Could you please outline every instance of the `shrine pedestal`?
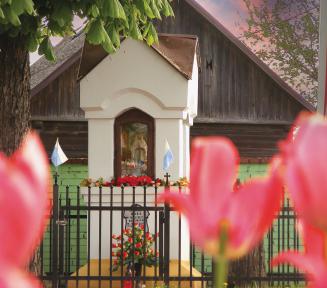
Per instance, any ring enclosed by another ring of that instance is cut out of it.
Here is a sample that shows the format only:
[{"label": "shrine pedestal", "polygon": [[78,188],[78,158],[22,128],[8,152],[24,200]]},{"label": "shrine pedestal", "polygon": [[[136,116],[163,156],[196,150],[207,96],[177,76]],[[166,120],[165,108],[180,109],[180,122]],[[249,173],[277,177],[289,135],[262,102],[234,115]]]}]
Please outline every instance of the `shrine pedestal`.
[{"label": "shrine pedestal", "polygon": [[[155,207],[155,202],[156,196],[155,187],[146,187],[145,193],[143,187],[135,187],[135,201],[133,202],[133,187],[125,187],[123,194],[120,187],[113,187],[112,195],[109,187],[102,187],[101,200],[100,197],[100,191],[99,187],[91,187],[90,194],[87,187],[81,187],[81,194],[86,205],[90,204],[91,207],[99,207],[101,202],[101,207],[126,207],[126,211],[132,204],[137,204],[147,208],[145,210],[148,215],[147,222],[149,232],[152,234],[159,231],[159,213],[148,208]],[[110,230],[113,234],[120,235],[123,228],[125,230],[126,220],[121,218],[125,216],[123,210],[102,210],[100,217],[100,209],[90,211],[90,231],[87,232],[90,242],[90,259],[99,259],[99,246],[100,240],[99,235],[101,235],[101,259],[110,258]],[[178,259],[180,253],[180,259],[188,262],[190,251],[190,241],[188,224],[184,216],[176,212],[170,211],[170,228],[169,247],[170,259]],[[164,187],[157,187],[157,196],[164,191]],[[171,187],[172,190],[179,194],[178,187]],[[187,193],[186,188],[182,188],[180,193]],[[164,204],[158,202],[157,207],[164,207]],[[179,236],[181,245],[179,246]],[[157,223],[157,229],[154,228]],[[159,242],[157,246],[159,249]],[[121,226],[123,222],[123,227]]]},{"label": "shrine pedestal", "polygon": [[[201,273],[193,267],[191,273],[190,269],[190,265],[189,261],[181,261],[180,266],[179,265],[178,260],[171,260],[169,265],[170,277],[177,277],[179,273],[178,272],[180,269],[180,277],[190,277],[191,274],[194,277],[202,277]],[[99,260],[91,260],[89,270],[87,264],[80,268],[78,272],[78,276],[88,276],[88,269],[90,272],[90,276],[99,276]],[[101,284],[99,284],[99,280],[94,280],[88,281],[84,280],[80,280],[78,284],[80,288],[97,288],[101,287],[105,288],[110,287],[110,281],[101,281]],[[178,281],[170,281],[169,287],[194,288],[206,287],[206,282],[202,287],[201,280],[197,281],[192,281],[192,287],[189,280],[180,280],[180,287]],[[110,276],[110,261],[107,259],[101,261],[101,276]],[[151,280],[145,282],[145,287],[148,288],[161,287],[165,287],[163,281],[158,281],[155,287],[155,281]],[[146,267],[146,276],[156,276],[155,267]],[[112,288],[121,288],[121,280],[112,280]],[[76,280],[69,280],[67,287],[70,288],[76,288]],[[121,270],[113,272],[112,276],[121,276]],[[123,271],[123,277],[126,272],[126,266]],[[157,275],[159,275],[159,270],[157,267]],[[77,272],[71,275],[76,276]]]}]

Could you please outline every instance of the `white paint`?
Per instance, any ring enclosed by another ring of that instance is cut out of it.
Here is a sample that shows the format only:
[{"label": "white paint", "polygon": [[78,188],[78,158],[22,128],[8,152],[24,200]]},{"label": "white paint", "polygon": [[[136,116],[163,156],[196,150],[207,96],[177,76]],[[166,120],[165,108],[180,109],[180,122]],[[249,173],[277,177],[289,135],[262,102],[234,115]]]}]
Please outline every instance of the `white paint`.
[{"label": "white paint", "polygon": [[82,79],[80,83],[81,107],[85,112],[85,116],[89,121],[89,177],[94,178],[104,177],[109,180],[114,176],[114,167],[113,163],[114,155],[114,119],[131,108],[137,108],[152,116],[155,120],[155,176],[162,178],[163,174],[163,151],[164,139],[166,138],[171,146],[174,156],[174,161],[170,172],[172,180],[189,175],[189,126],[193,124],[193,119],[197,114],[198,84],[198,70],[196,57],[194,56],[192,79],[188,80],[156,52],[145,44],[128,38],[123,42],[120,50],[113,55],[109,55]]},{"label": "white paint", "polygon": [[[81,81],[81,107],[86,113],[86,118],[94,117],[94,111],[102,111],[101,117],[107,116],[113,118],[122,112],[121,108],[127,109],[131,107],[135,107],[147,112],[142,109],[147,109],[148,102],[154,102],[164,110],[168,109],[182,112],[187,107],[188,81],[173,67],[156,52],[145,44],[131,39],[126,39],[122,44],[118,52],[105,58],[87,75]],[[132,97],[125,97],[131,95],[138,95],[136,99]],[[151,100],[144,100],[147,98]]]},{"label": "white paint", "polygon": [[[170,212],[170,259],[178,259],[179,251],[180,250],[182,260],[189,260],[189,237],[187,220],[181,215],[181,249],[178,244],[179,214],[176,212]],[[90,258],[93,259],[99,259],[99,238],[100,216],[99,211],[91,211],[90,234]],[[104,210],[101,214],[101,258],[108,258],[110,255],[110,212]],[[115,207],[130,207],[133,203],[133,196],[132,187],[125,187],[124,194],[124,206],[121,202],[121,191],[120,187],[114,187],[113,192],[113,201],[112,205]],[[112,234],[120,235],[122,230],[121,223],[121,211],[112,211]],[[148,220],[149,232],[153,234],[155,233],[156,213],[157,215],[157,232],[159,232],[159,212],[150,211],[150,214]],[[92,187],[90,193],[90,206],[99,206],[100,196],[98,187]],[[102,207],[110,207],[110,188],[103,186],[101,202]],[[147,190],[146,205],[149,206],[154,207],[155,193],[154,187],[148,187]],[[144,206],[144,196],[143,187],[136,187],[135,194],[135,202],[143,206]],[[88,203],[88,187],[81,187],[81,194],[84,198],[85,203]],[[158,187],[158,195],[164,191],[164,187]],[[172,191],[178,193],[178,189],[172,188]],[[182,189],[182,193],[187,193],[186,189]],[[163,207],[163,204],[158,204],[158,207]],[[158,248],[159,246],[159,242],[157,242]],[[122,224],[125,225],[125,220]]]},{"label": "white paint", "polygon": [[[113,136],[114,130],[114,119],[89,119],[88,122],[88,168],[89,178],[96,179],[103,176],[108,175],[112,176],[114,164],[114,140]],[[110,177],[106,177],[108,181]],[[110,173],[109,175],[106,173]]]}]

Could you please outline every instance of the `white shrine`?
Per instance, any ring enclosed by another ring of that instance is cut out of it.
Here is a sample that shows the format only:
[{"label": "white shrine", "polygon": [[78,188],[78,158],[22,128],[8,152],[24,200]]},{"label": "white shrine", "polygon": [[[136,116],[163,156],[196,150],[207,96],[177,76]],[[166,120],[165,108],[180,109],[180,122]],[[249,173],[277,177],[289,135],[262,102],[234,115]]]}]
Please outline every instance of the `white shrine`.
[{"label": "white shrine", "polygon": [[[130,174],[164,178],[163,162],[165,139],[167,139],[174,156],[174,160],[169,170],[170,180],[175,181],[182,177],[189,178],[190,162],[190,127],[193,123],[193,119],[197,116],[198,84],[197,41],[196,37],[184,35],[159,35],[159,44],[149,47],[145,43],[129,39],[124,40],[121,44],[121,48],[113,55],[99,56],[96,48],[84,47],[81,65],[88,67],[80,82],[80,106],[85,112],[85,116],[88,121],[88,169],[90,178],[95,179],[102,177],[106,180]],[[91,259],[99,259],[99,212],[95,211],[91,213],[91,226],[89,230]],[[110,249],[109,242],[109,212],[103,211],[101,226],[102,232],[101,259],[108,257]],[[176,242],[178,238],[178,213],[171,213],[170,250],[170,259],[177,259],[179,251]],[[189,235],[187,221],[182,216],[181,223],[181,260],[189,261]],[[85,202],[95,206],[100,205],[99,189],[95,186],[90,193],[92,199],[88,199],[88,188],[81,190]],[[126,187],[124,193],[124,206],[130,206],[132,202],[132,187]],[[110,187],[103,187],[101,205],[109,204],[110,199]],[[144,206],[143,187],[136,187],[135,202]],[[121,191],[119,187],[115,187],[113,199],[114,205],[121,206]],[[146,204],[154,203],[154,187],[148,187],[146,194]],[[121,223],[113,223],[112,233],[121,233]],[[148,219],[149,227],[153,230],[155,218],[151,211]],[[115,211],[113,217],[119,219],[120,212]],[[158,187],[158,193],[163,192],[163,187]]]}]

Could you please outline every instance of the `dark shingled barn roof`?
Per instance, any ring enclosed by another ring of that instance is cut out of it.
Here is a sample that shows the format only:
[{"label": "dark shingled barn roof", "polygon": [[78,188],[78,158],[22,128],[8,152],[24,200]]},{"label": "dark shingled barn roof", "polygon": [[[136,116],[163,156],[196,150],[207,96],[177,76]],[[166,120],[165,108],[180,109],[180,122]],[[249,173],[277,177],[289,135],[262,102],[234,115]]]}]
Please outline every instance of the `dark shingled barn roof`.
[{"label": "dark shingled barn roof", "polygon": [[[67,37],[55,47],[55,51],[57,59],[54,63],[48,61],[43,57],[41,58],[31,66],[31,84],[32,96],[37,93],[58,76],[71,65],[80,59],[79,79],[83,78],[87,74],[108,55],[101,46],[97,46],[91,45],[86,42],[83,32],[73,37]],[[159,45],[153,45],[152,48],[187,79],[191,79],[192,75],[194,56],[197,50],[197,37],[190,35],[181,35],[159,34]]]},{"label": "dark shingled barn roof", "polygon": [[65,64],[65,66],[69,66],[79,59],[81,55],[81,50],[83,46],[85,37],[84,38],[84,34],[78,34],[73,37],[68,37],[62,40],[55,48],[56,62],[51,62],[42,57],[31,66],[31,85],[32,95],[34,95],[46,86],[44,82],[48,83],[55,78],[60,75],[62,71],[61,67]]}]

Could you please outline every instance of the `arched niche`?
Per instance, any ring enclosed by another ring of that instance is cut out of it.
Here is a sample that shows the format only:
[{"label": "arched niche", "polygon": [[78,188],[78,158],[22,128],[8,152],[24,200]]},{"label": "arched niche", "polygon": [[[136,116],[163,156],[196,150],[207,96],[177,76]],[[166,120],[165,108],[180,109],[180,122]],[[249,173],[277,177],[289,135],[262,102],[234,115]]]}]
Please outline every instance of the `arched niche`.
[{"label": "arched niche", "polygon": [[155,165],[154,148],[155,131],[154,118],[140,110],[135,108],[133,108],[123,113],[115,119],[114,128],[114,172],[115,178],[128,175],[133,175],[137,176],[146,175],[151,177],[155,177],[154,169]]}]

